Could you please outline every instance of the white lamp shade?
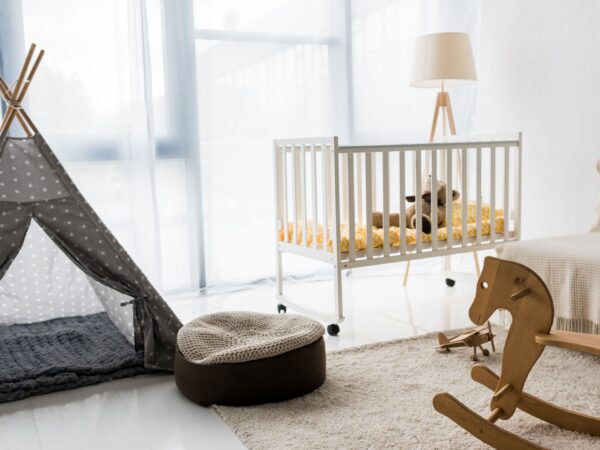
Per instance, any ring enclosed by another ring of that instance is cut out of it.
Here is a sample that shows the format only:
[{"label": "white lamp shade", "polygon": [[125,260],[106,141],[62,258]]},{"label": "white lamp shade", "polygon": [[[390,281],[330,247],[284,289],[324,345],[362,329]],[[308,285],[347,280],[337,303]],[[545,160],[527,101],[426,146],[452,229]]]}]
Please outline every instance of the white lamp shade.
[{"label": "white lamp shade", "polygon": [[443,82],[445,87],[450,86],[457,86],[474,83],[477,79],[471,43],[469,34],[464,33],[448,32],[424,35],[417,38],[415,47],[411,78],[411,86],[427,88],[435,87],[440,88]]}]

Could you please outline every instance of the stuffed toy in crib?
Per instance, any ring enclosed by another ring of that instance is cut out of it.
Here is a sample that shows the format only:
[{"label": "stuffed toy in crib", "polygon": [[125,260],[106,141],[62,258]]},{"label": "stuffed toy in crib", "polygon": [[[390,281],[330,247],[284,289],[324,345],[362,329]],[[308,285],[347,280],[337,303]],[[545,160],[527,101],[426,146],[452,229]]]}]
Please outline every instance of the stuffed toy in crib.
[{"label": "stuffed toy in crib", "polygon": [[[432,197],[431,192],[431,177],[429,177],[425,185],[422,195],[422,233],[430,234],[432,229],[431,216],[432,207],[431,202]],[[438,228],[446,226],[446,185],[443,181],[438,181],[437,208],[437,216]],[[406,227],[416,229],[416,214],[415,195],[405,197],[407,201],[413,203],[406,211]],[[379,228],[383,228],[383,212],[377,211],[373,213],[373,226]],[[400,227],[399,213],[392,213],[389,217],[389,222],[390,226]],[[452,192],[452,201],[456,200],[460,198],[460,193],[454,189]]]}]

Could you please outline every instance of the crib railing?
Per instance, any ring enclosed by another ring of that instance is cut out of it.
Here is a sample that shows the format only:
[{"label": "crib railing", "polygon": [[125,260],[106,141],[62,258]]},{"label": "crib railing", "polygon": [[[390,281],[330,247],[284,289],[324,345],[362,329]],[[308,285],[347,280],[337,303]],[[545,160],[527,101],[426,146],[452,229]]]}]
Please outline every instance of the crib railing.
[{"label": "crib railing", "polygon": [[[498,242],[519,239],[521,224],[521,134],[514,139],[496,139],[439,143],[359,146],[339,146],[337,138],[321,138],[278,140],[274,142],[277,241],[280,251],[290,251],[337,264],[343,268],[347,268],[451,254],[494,247]],[[437,207],[431,208],[431,234],[422,233],[423,204],[422,193],[423,180],[431,176],[431,205],[438,205],[438,188],[441,181],[446,183],[446,198],[445,227],[438,227]],[[415,194],[416,227],[414,231],[407,229],[405,196]],[[373,211],[381,211],[383,216],[381,232],[373,229]],[[399,227],[391,227],[389,219],[390,212],[399,213]],[[460,191],[460,199],[453,204],[452,189]],[[357,250],[357,229],[364,235]],[[469,210],[474,211],[474,222],[469,222]],[[454,213],[460,206],[460,217]]]}]

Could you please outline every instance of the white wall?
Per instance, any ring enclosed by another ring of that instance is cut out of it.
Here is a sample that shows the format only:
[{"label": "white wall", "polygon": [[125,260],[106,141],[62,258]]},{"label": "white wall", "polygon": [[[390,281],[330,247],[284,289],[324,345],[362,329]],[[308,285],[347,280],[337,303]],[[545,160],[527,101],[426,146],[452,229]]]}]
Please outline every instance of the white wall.
[{"label": "white wall", "polygon": [[524,143],[523,168],[523,237],[528,238],[586,232],[594,220],[595,199],[600,192],[600,178],[595,170],[595,162],[600,156],[600,2],[595,0],[491,0],[481,3],[481,45],[479,53],[479,68],[477,128],[483,131],[507,131],[522,130]]}]

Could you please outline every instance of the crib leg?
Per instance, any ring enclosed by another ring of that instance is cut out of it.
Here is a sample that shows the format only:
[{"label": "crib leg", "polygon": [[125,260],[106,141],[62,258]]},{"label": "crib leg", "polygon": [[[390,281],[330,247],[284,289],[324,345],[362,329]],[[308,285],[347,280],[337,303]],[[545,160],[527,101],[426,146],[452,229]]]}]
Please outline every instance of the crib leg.
[{"label": "crib leg", "polygon": [[335,309],[335,313],[339,320],[343,318],[343,306],[342,283],[342,270],[338,266],[334,266],[333,271],[334,269],[334,291]]},{"label": "crib leg", "polygon": [[283,295],[283,277],[282,258],[282,254],[277,248],[276,253],[276,294],[279,295]]},{"label": "crib leg", "polygon": [[474,261],[476,273],[478,278],[479,278],[481,273],[479,260],[477,251],[473,251]]},{"label": "crib leg", "polygon": [[407,282],[410,269],[410,261],[409,259],[406,263],[403,280],[403,286],[405,287],[407,286]]}]

